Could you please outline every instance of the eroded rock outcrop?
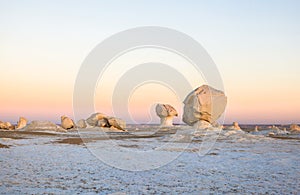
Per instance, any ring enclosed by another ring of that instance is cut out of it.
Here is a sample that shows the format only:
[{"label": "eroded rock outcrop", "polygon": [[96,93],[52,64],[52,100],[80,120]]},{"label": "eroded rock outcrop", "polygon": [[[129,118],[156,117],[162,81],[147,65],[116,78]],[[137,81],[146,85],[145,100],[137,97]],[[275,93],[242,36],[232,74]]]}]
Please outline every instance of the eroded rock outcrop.
[{"label": "eroded rock outcrop", "polygon": [[105,118],[98,120],[97,125],[97,126],[102,127],[110,127],[110,125],[107,118]]},{"label": "eroded rock outcrop", "polygon": [[61,116],[61,127],[67,130],[75,128],[76,126],[73,120],[66,116]]},{"label": "eroded rock outcrop", "polygon": [[23,117],[20,117],[16,127],[16,129],[21,129],[25,127],[26,127],[27,123],[27,119]]},{"label": "eroded rock outcrop", "polygon": [[299,132],[300,132],[300,127],[296,124],[291,124],[290,127],[290,131]]},{"label": "eroded rock outcrop", "polygon": [[77,123],[76,125],[77,127],[82,129],[87,128],[87,125],[85,120],[84,119],[80,119]]},{"label": "eroded rock outcrop", "polygon": [[95,113],[91,115],[86,121],[88,125],[96,127],[94,126],[97,126],[99,120],[100,120],[107,117],[105,114],[99,113]]},{"label": "eroded rock outcrop", "polygon": [[226,127],[225,130],[241,130],[241,129],[238,123],[237,122],[233,122],[232,126]]},{"label": "eroded rock outcrop", "polygon": [[26,131],[51,131],[62,132],[66,132],[66,130],[59,126],[49,121],[33,121],[23,129]]},{"label": "eroded rock outcrop", "polygon": [[0,129],[7,130],[14,130],[15,129],[15,125],[14,127],[10,122],[4,122],[0,121]]},{"label": "eroded rock outcrop", "polygon": [[213,88],[207,85],[203,85],[196,89],[189,94],[188,95],[183,102],[184,104],[183,122],[191,126],[198,128],[208,128],[209,124],[213,123],[222,115],[225,110],[227,103],[227,98],[223,92],[219,90]]},{"label": "eroded rock outcrop", "polygon": [[161,126],[173,126],[173,120],[174,116],[178,116],[178,114],[175,108],[168,104],[157,104],[156,108],[156,112],[157,116],[159,116],[161,120]]},{"label": "eroded rock outcrop", "polygon": [[123,120],[119,118],[107,116],[107,115],[100,113],[94,113],[86,120],[87,124],[92,127],[99,127],[114,128],[119,130],[123,130],[124,131],[126,127],[126,122]]},{"label": "eroded rock outcrop", "polygon": [[124,130],[126,127],[126,122],[123,120],[119,118],[111,117],[107,118],[110,128],[111,127],[112,127],[116,128],[120,130]]}]

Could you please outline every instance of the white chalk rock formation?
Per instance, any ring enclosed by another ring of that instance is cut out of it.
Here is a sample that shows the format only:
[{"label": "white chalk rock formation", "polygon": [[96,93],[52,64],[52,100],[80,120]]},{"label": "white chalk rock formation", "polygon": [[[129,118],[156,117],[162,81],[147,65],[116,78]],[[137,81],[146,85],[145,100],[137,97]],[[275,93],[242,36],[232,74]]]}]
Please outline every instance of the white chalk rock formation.
[{"label": "white chalk rock formation", "polygon": [[[199,129],[213,129],[214,126],[210,123],[204,120],[199,120],[198,122],[194,123],[193,127]],[[219,127],[214,127],[217,128]]]},{"label": "white chalk rock formation", "polygon": [[219,90],[213,88],[207,85],[203,85],[193,91],[186,97],[184,101],[184,105],[183,122],[191,126],[199,128],[203,126],[207,126],[209,125],[203,122],[203,120],[211,124],[215,122],[223,113],[225,110],[227,102],[227,98],[223,92]]},{"label": "white chalk rock formation", "polygon": [[87,125],[85,120],[84,119],[80,119],[77,123],[76,125],[77,127],[82,129],[87,128]]},{"label": "white chalk rock formation", "polygon": [[300,133],[300,127],[296,124],[291,124],[290,127],[290,131],[295,131],[295,132],[299,131]]},{"label": "white chalk rock formation", "polygon": [[157,104],[156,108],[156,112],[157,116],[159,116],[161,120],[161,126],[173,126],[173,120],[174,116],[178,116],[178,114],[175,108],[168,104]]},{"label": "white chalk rock formation", "polygon": [[280,130],[277,126],[273,125],[270,127],[270,130],[276,131],[280,131]]},{"label": "white chalk rock formation", "polygon": [[123,120],[119,118],[112,117],[108,117],[107,120],[110,127],[112,127],[116,128],[120,130],[125,130],[126,126],[126,122]]},{"label": "white chalk rock formation", "polygon": [[102,127],[110,127],[110,125],[107,118],[105,118],[98,120],[97,125],[97,126]]},{"label": "white chalk rock formation", "polygon": [[16,127],[16,129],[20,129],[24,128],[27,124],[27,119],[23,118],[25,117],[20,117]]},{"label": "white chalk rock formation", "polygon": [[241,130],[241,129],[238,123],[237,122],[233,122],[232,126],[230,126],[224,129],[229,130]]},{"label": "white chalk rock formation", "polygon": [[15,125],[14,127],[10,122],[4,122],[0,121],[0,129],[7,130],[14,130],[15,129]]},{"label": "white chalk rock formation", "polygon": [[23,129],[26,131],[51,131],[62,132],[66,132],[66,130],[59,126],[49,121],[33,121]]},{"label": "white chalk rock formation", "polygon": [[106,118],[106,115],[101,113],[95,113],[91,115],[86,121],[88,125],[95,127],[98,125],[98,121],[104,118]]},{"label": "white chalk rock formation", "polygon": [[70,129],[74,128],[76,127],[74,121],[68,117],[64,115],[65,116],[61,116],[61,127],[67,130]]},{"label": "white chalk rock formation", "polygon": [[124,131],[126,127],[126,122],[123,120],[119,118],[107,116],[105,114],[99,113],[95,113],[91,115],[86,121],[88,125],[88,126],[95,127],[101,127],[114,128],[119,130],[123,130]]}]

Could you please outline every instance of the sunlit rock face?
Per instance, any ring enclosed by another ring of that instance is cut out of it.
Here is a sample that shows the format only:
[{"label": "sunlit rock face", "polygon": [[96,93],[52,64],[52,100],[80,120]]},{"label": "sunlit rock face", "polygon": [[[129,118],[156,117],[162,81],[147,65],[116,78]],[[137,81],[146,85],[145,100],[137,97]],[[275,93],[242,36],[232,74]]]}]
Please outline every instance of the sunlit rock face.
[{"label": "sunlit rock face", "polygon": [[0,121],[0,129],[9,130],[14,130],[15,128],[16,127],[9,122],[4,122]]},{"label": "sunlit rock face", "polygon": [[68,117],[66,116],[61,116],[61,127],[67,130],[70,129],[74,128],[76,127],[74,121]]},{"label": "sunlit rock face", "polygon": [[156,112],[157,116],[159,116],[161,120],[161,126],[173,126],[173,120],[174,116],[178,116],[178,114],[175,108],[168,104],[157,104],[156,108]]},{"label": "sunlit rock face", "polygon": [[300,127],[296,124],[291,124],[290,127],[290,131],[296,132],[300,132]]},{"label": "sunlit rock face", "polygon": [[20,117],[16,127],[16,129],[20,129],[24,128],[27,124],[27,120],[23,117]]},{"label": "sunlit rock face", "polygon": [[196,89],[189,94],[187,96],[184,101],[184,106],[183,121],[187,124],[199,128],[204,127],[210,126],[202,121],[205,121],[211,124],[215,122],[224,112],[227,104],[227,98],[223,92],[219,90],[213,88],[207,85],[203,85]]}]

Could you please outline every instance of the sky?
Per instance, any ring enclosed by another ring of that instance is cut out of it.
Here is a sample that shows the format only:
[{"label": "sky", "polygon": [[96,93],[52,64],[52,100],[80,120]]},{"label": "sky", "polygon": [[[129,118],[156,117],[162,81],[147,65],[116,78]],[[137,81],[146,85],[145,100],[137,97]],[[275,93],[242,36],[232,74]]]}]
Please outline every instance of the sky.
[{"label": "sky", "polygon": [[[77,74],[84,60],[94,47],[107,38],[119,32],[129,29],[144,26],[158,26],[170,28],[187,34],[201,44],[209,54],[217,66],[222,77],[225,91],[228,101],[225,117],[225,122],[281,124],[300,123],[300,92],[299,88],[300,80],[300,2],[296,0],[279,1],[275,0],[269,1],[250,0],[240,1],[236,0],[184,1],[142,1],[138,0],[126,1],[14,1],[8,1],[0,0],[0,86],[1,90],[0,99],[0,121],[16,122],[21,115],[30,120],[47,120],[59,122],[61,114],[73,117],[73,90]],[[158,118],[149,114],[155,102],[160,101],[173,104],[182,115],[182,102],[167,88],[158,84],[149,83],[137,88],[130,96],[128,109],[136,122],[157,122]],[[107,103],[101,99],[101,94],[105,94],[98,82],[98,87],[95,91],[95,110],[111,114],[111,109]],[[202,85],[201,78],[196,78],[193,87]],[[105,86],[111,88],[109,80]],[[175,122],[181,122],[180,116]],[[152,93],[159,94],[160,99]]]}]

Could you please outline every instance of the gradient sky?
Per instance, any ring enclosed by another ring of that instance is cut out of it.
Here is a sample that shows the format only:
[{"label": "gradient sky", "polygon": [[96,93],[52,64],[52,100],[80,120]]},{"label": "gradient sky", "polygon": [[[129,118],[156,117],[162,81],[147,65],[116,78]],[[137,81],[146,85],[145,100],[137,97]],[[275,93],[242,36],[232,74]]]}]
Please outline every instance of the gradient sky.
[{"label": "gradient sky", "polygon": [[[62,1],[8,1],[0,0],[0,65],[1,69],[0,82],[1,93],[0,98],[0,121],[17,121],[19,116],[24,116],[30,120],[48,120],[59,122],[61,115],[65,114],[72,117],[72,98],[75,79],[82,62],[91,50],[104,39],[118,32],[128,29],[141,26],[159,26],[171,28],[187,34],[199,42],[207,51],[216,63],[222,76],[228,101],[225,122],[230,123],[236,121],[243,123],[300,123],[300,11],[300,1],[275,1],[246,0],[242,1],[214,1],[154,1]],[[141,95],[149,91],[144,88],[137,92],[132,98],[129,109],[134,113],[138,113],[140,121],[145,121],[143,111],[148,109],[150,104],[155,98],[140,102]],[[177,104],[170,92],[166,92],[166,97],[163,101]],[[96,101],[96,107],[100,112],[102,108]],[[163,91],[160,86],[156,86],[158,91]]]}]

